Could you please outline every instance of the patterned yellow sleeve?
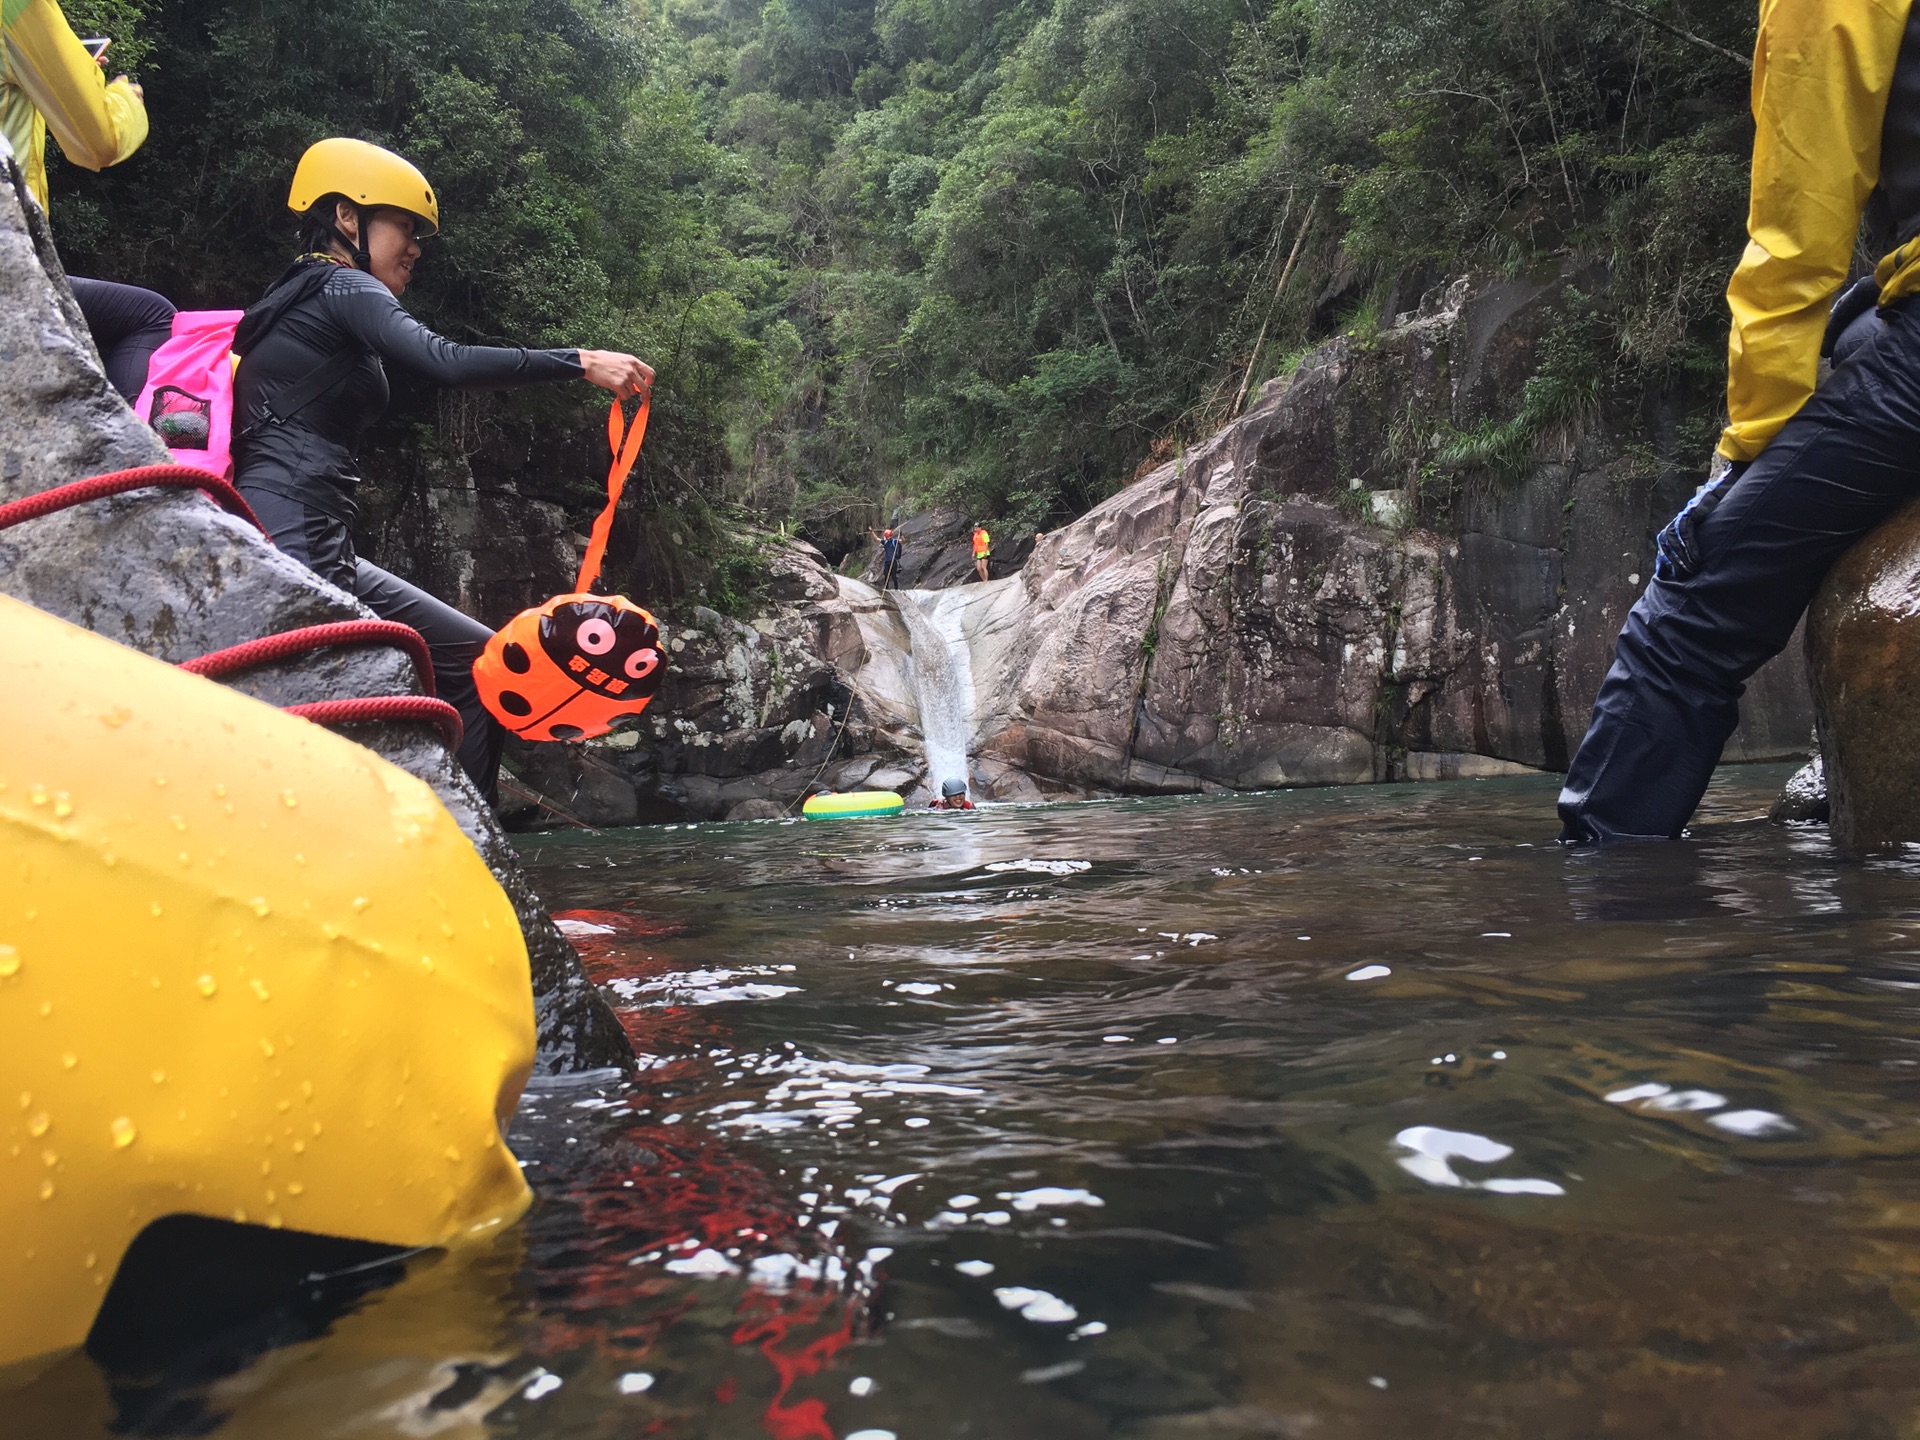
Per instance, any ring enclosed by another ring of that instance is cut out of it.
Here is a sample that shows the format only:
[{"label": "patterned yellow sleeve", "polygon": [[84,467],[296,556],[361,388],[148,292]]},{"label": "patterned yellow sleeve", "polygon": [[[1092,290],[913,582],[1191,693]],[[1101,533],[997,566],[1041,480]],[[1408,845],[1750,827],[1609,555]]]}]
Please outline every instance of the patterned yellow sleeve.
[{"label": "patterned yellow sleeve", "polygon": [[1733,319],[1729,345],[1728,424],[1718,448],[1730,461],[1754,459],[1809,397],[1817,376],[1819,347],[1831,299],[1847,273],[1865,201],[1879,179],[1881,127],[1911,0],[1762,0],[1751,100],[1756,124],[1747,246],[1726,293]]},{"label": "patterned yellow sleeve", "polygon": [[148,122],[143,102],[124,78],[108,84],[102,71],[72,31],[55,0],[29,0],[5,30],[8,66],[12,77],[37,108],[68,159],[87,169],[98,170],[129,158],[147,138]]}]

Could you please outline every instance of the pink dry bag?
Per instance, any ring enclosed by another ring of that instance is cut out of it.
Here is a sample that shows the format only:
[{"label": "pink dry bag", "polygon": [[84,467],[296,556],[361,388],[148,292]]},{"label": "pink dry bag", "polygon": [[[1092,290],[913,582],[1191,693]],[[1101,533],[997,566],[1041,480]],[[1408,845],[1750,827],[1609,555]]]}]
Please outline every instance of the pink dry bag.
[{"label": "pink dry bag", "polygon": [[136,413],[159,434],[176,462],[231,479],[233,469],[231,449],[234,406],[234,334],[244,310],[178,311],[173,318],[171,337],[151,355],[147,382],[136,403]]}]

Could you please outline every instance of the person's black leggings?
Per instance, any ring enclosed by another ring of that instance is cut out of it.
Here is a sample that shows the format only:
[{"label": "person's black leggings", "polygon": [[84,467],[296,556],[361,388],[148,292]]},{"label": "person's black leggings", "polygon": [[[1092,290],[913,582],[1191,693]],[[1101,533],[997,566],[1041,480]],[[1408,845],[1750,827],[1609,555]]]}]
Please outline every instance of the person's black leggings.
[{"label": "person's black leggings", "polygon": [[1738,717],[1737,703],[1748,677],[1784,647],[1828,570],[1849,547],[1920,490],[1920,305],[1908,300],[1881,312],[1885,323],[1855,349],[1700,521],[1692,534],[1691,563],[1657,575],[1631,610],[1616,644],[1615,659],[1596,700],[1592,722],[1570,768],[1558,801],[1564,841],[1583,842],[1678,836],[1691,817]]},{"label": "person's black leggings", "polygon": [[415,586],[355,555],[348,523],[295,498],[242,481],[237,486],[279,548],[362,601],[380,617],[407,625],[419,632],[429,645],[437,694],[460,710],[465,734],[456,758],[490,804],[495,798],[504,731],[482,704],[471,669],[493,632],[484,625]]},{"label": "person's black leggings", "polygon": [[175,307],[160,294],[134,286],[73,276],[68,280],[99,352],[110,383],[131,405],[145,386],[151,354],[170,337]]}]

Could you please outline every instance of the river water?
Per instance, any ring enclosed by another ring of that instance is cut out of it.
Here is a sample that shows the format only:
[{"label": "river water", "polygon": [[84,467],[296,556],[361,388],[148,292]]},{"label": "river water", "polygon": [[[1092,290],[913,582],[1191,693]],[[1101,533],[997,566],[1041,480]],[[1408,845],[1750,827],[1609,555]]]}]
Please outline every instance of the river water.
[{"label": "river water", "polygon": [[339,1305],[265,1353],[164,1376],[118,1377],[108,1400],[69,1364],[12,1411],[142,1434],[1074,1440],[1078,1437],[1907,1436],[1920,1424],[1920,873],[1913,858],[1843,861],[1819,831],[1781,831],[1758,821],[1784,770],[1723,770],[1690,842],[1567,854],[1552,844],[1551,782],[1531,779],[1000,809],[869,822],[706,825],[527,840],[534,871],[650,1059],[635,1082],[604,1075],[535,1087],[511,1135],[541,1198],[525,1225],[486,1251],[414,1261],[398,1282]]}]

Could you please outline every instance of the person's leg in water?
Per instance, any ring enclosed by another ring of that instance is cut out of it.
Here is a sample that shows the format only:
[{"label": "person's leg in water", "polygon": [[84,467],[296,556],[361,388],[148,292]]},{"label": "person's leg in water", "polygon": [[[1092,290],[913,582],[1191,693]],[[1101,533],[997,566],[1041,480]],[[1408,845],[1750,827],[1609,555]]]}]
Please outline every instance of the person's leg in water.
[{"label": "person's leg in water", "polygon": [[136,400],[146,383],[151,356],[170,336],[175,307],[157,292],[119,283],[69,276],[70,285],[98,349],[109,381],[129,404]]},{"label": "person's leg in water", "polygon": [[1677,837],[1692,816],[1738,718],[1737,702],[1750,675],[1785,646],[1827,571],[1850,546],[1920,490],[1920,304],[1891,306],[1883,330],[1846,360],[1701,520],[1693,536],[1693,566],[1657,575],[1628,614],[1586,736],[1572,762],[1558,803],[1565,842]]},{"label": "person's leg in water", "polygon": [[504,732],[480,701],[471,668],[492,633],[486,626],[412,585],[354,555],[349,522],[289,496],[245,484],[240,489],[278,548],[357,598],[383,618],[411,626],[426,639],[433,667],[436,693],[460,711],[465,732],[456,759],[488,801],[494,801]]}]

